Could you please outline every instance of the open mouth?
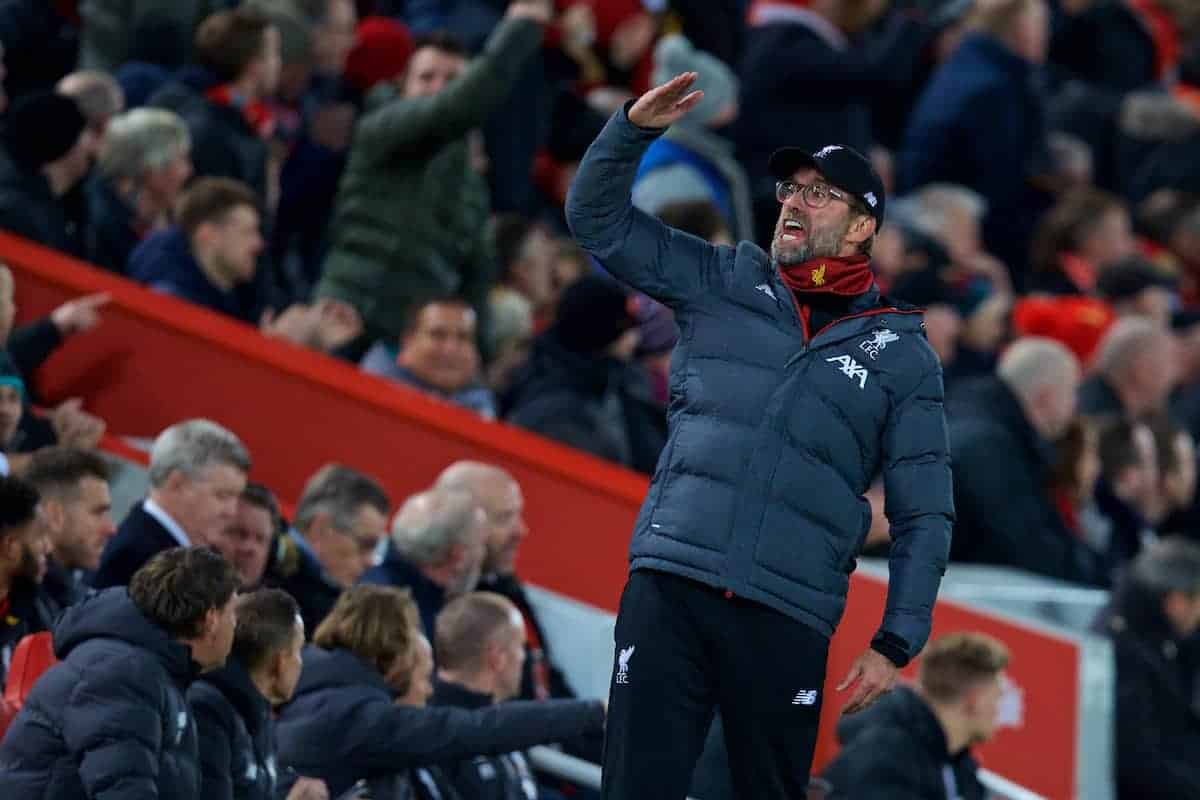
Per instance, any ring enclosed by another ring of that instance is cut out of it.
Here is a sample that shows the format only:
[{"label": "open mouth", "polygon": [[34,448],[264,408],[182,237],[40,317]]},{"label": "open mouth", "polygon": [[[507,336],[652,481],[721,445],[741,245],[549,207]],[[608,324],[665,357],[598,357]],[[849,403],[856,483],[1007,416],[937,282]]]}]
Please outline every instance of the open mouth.
[{"label": "open mouth", "polygon": [[781,241],[796,241],[806,237],[807,233],[803,225],[798,220],[790,219],[784,222],[781,232],[779,237]]}]

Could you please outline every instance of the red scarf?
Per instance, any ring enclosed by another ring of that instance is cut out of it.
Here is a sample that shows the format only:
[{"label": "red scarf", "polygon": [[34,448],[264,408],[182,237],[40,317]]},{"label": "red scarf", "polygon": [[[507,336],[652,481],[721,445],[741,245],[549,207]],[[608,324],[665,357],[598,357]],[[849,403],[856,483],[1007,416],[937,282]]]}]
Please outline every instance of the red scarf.
[{"label": "red scarf", "polygon": [[1129,0],[1129,4],[1151,37],[1155,48],[1156,72],[1155,77],[1160,80],[1165,79],[1178,66],[1181,55],[1180,33],[1173,17],[1159,6],[1156,0]]},{"label": "red scarf", "polygon": [[211,102],[218,105],[238,109],[249,127],[262,139],[268,139],[273,135],[276,122],[274,112],[268,103],[261,100],[248,101],[242,96],[236,93],[230,84],[220,84],[208,89],[204,96]]},{"label": "red scarf", "polygon": [[[841,296],[854,296],[862,294],[871,288],[874,279],[868,255],[858,255],[849,257],[832,257],[812,259],[803,263],[781,267],[781,275],[784,283],[797,295],[812,294],[827,294]],[[799,295],[797,300],[804,301]]]}]

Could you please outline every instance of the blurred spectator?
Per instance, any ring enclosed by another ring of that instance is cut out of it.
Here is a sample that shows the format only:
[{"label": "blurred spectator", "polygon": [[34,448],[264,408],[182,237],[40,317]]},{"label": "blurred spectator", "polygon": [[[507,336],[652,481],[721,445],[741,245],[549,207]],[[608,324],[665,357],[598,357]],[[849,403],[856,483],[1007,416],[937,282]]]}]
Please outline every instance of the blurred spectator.
[{"label": "blurred spectator", "polygon": [[69,202],[67,197],[86,175],[96,154],[97,139],[75,101],[52,92],[34,92],[16,101],[6,114],[2,135],[3,151],[0,155],[0,228],[77,257],[85,257],[84,235],[85,219],[82,204]]},{"label": "blurred spectator", "polygon": [[121,524],[116,535],[105,547],[99,567],[92,579],[92,586],[98,589],[128,584],[134,573],[156,553],[176,547],[209,546],[223,538],[235,515],[237,499],[244,487],[250,466],[249,452],[235,434],[214,422],[202,419],[192,419],[170,426],[158,435],[151,448],[148,474],[150,489],[146,499],[135,505]]},{"label": "blurred spectator", "polygon": [[[428,706],[434,692],[433,678],[434,666],[433,648],[425,634],[417,633],[415,637],[413,666],[405,690],[395,698],[398,704],[422,708]],[[418,798],[433,800],[457,797],[454,786],[442,765],[432,764],[413,768],[406,777],[414,788]],[[397,783],[402,785],[404,778],[398,778]],[[479,755],[478,761],[487,758]]]},{"label": "blurred spectator", "polygon": [[866,154],[871,146],[871,105],[874,99],[910,82],[920,55],[921,29],[901,15],[889,16],[882,31],[866,40],[859,37],[885,10],[887,4],[862,0],[757,0],[750,5],[743,57],[739,69],[742,85],[742,110],[736,130],[739,156],[749,175],[755,211],[756,241],[765,247],[772,239],[778,212],[774,177],[768,166],[768,156],[781,146],[798,146],[811,153],[830,143],[841,143]]},{"label": "blurred spectator", "polygon": [[175,111],[186,121],[192,136],[192,159],[197,175],[235,179],[249,186],[263,205],[268,208],[268,138],[274,133],[277,120],[267,101],[278,87],[281,65],[279,30],[265,13],[249,8],[240,8],[229,11],[219,11],[207,17],[195,33],[196,61],[202,69],[165,86],[150,98],[149,104]]},{"label": "blurred spectator", "polygon": [[1037,218],[1048,204],[1048,196],[1032,187],[1031,180],[1051,173],[1044,116],[1044,97],[1037,87],[1049,35],[1049,13],[1045,0],[990,0],[976,5],[969,24],[972,31],[933,77],[912,112],[897,161],[899,189],[902,193],[931,182],[948,182],[968,186],[981,194],[989,204],[983,230],[986,247],[1008,265],[1017,288],[1022,288],[1029,248]]},{"label": "blurred spectator", "polygon": [[127,268],[129,277],[159,291],[253,324],[258,321],[265,298],[259,297],[248,307],[236,288],[253,284],[264,242],[260,228],[260,207],[254,192],[246,185],[228,178],[210,178],[197,179],[180,197],[174,225],[146,237],[131,253]]},{"label": "blurred spectator", "polygon": [[1173,310],[1176,303],[1176,281],[1142,257],[1135,255],[1112,263],[1099,276],[1096,283],[1096,293],[1114,309],[1118,318],[1132,315],[1144,318],[1165,328],[1170,324]]},{"label": "blurred spectator", "polygon": [[1086,535],[1094,548],[1105,554],[1109,568],[1114,574],[1136,556],[1146,544],[1156,538],[1154,524],[1158,519],[1157,510],[1161,505],[1159,457],[1153,432],[1146,424],[1117,418],[1100,432],[1099,448],[1101,473],[1095,492],[1097,517]]},{"label": "blurred spectator", "polygon": [[365,97],[373,89],[380,84],[389,84],[402,79],[414,48],[413,36],[407,27],[395,19],[381,16],[369,16],[361,20],[354,29],[349,48],[345,54],[344,76],[349,85]]},{"label": "blurred spectator", "polygon": [[1130,217],[1125,205],[1119,197],[1096,189],[1084,189],[1067,194],[1042,218],[1033,241],[1030,290],[1055,294],[1090,294],[1095,291],[1098,278],[1113,264],[1135,254],[1135,244]]},{"label": "blurred spectator", "polygon": [[314,16],[313,41],[314,69],[318,76],[341,77],[346,68],[347,58],[355,43],[355,29],[357,21],[357,12],[353,0],[317,0],[319,14]]},{"label": "blurred spectator", "polygon": [[79,21],[70,3],[42,0],[7,0],[0,5],[0,41],[3,45],[5,67],[4,92],[13,100],[33,92],[51,90],[58,80],[74,69],[79,48]]},{"label": "blurred spectator", "polygon": [[1096,426],[1088,423],[1085,419],[1076,417],[1055,444],[1054,468],[1050,488],[1055,505],[1061,519],[1071,533],[1082,540],[1086,537],[1084,515],[1092,511],[1096,486],[1101,470],[1099,447],[1099,436]]},{"label": "blurred spectator", "polygon": [[1176,525],[1187,520],[1195,507],[1197,482],[1197,467],[1196,444],[1193,434],[1178,424],[1168,414],[1156,414],[1149,418],[1148,425],[1154,436],[1158,465],[1159,483],[1155,505],[1150,516],[1159,531],[1177,530]]},{"label": "blurred spectator", "polygon": [[39,525],[48,541],[49,555],[39,593],[39,602],[44,606],[47,619],[52,620],[64,609],[80,601],[88,592],[82,577],[99,567],[103,550],[116,531],[111,514],[112,504],[109,486],[110,468],[103,458],[93,451],[69,447],[44,448],[31,457],[22,475],[37,491],[40,497]]},{"label": "blurred spectator", "polygon": [[242,590],[246,591],[258,587],[264,578],[277,533],[282,525],[278,504],[272,492],[264,485],[248,481],[239,498],[235,518],[224,538],[226,545],[224,554],[238,572]]},{"label": "blurred spectator", "polygon": [[146,236],[167,226],[183,187],[192,174],[190,134],[182,120],[172,112],[159,109],[139,108],[117,116],[111,121],[98,162],[98,173],[88,183],[87,255],[90,263],[124,274],[132,252]]},{"label": "blurred spectator", "polygon": [[5,353],[0,353],[0,450],[6,454],[4,465],[6,474],[12,465],[11,460],[19,443],[19,427],[24,414],[25,385],[11,358]]},{"label": "blurred spectator", "polygon": [[71,73],[60,80],[56,87],[56,92],[75,101],[96,138],[96,146],[98,150],[103,148],[106,134],[110,120],[125,109],[125,98],[122,88],[113,76],[105,72],[89,70],[84,70]]},{"label": "blurred spectator", "polygon": [[499,270],[497,288],[518,293],[532,304],[535,318],[541,322],[552,318],[559,295],[554,284],[554,264],[558,245],[551,232],[542,225],[528,221],[517,213],[500,214],[493,222],[492,233]]},{"label": "blurred spectator", "polygon": [[1108,577],[1089,548],[1069,531],[1050,500],[1052,443],[1066,432],[1074,416],[1080,372],[1077,359],[1062,345],[1051,340],[1031,337],[1014,342],[1001,357],[995,377],[983,378],[965,385],[947,402],[957,518],[951,553],[952,560],[1010,566],[1072,582],[1105,585]]},{"label": "blurred spectator", "polygon": [[485,348],[493,355],[484,372],[486,384],[494,396],[503,395],[511,389],[513,376],[528,360],[536,326],[532,303],[522,294],[503,286],[498,286],[489,293],[489,304],[491,323]]},{"label": "blurred spectator", "polygon": [[354,584],[377,560],[377,554],[386,537],[390,501],[385,491],[372,477],[340,464],[326,464],[307,481],[296,509],[293,528],[280,537],[269,559],[264,585],[286,590],[300,602],[306,629],[311,635],[332,608],[343,589]]},{"label": "blurred spectator", "polygon": [[1000,264],[986,255],[982,241],[982,222],[987,213],[987,202],[980,194],[964,186],[949,184],[930,184],[912,193],[906,201],[911,203],[910,222],[921,233],[932,238],[942,246],[954,264],[991,279],[998,289],[1010,289],[1007,275]]},{"label": "blurred spectator", "polygon": [[406,588],[410,591],[419,613],[426,636],[434,636],[436,617],[448,601],[474,590],[479,581],[487,551],[487,517],[471,493],[462,490],[434,488],[408,497],[392,521],[390,543],[384,561],[363,575],[362,582]]},{"label": "blurred spectator", "polygon": [[[140,32],[144,35],[146,23],[154,23],[160,28],[156,32],[161,39],[166,39],[181,50],[176,56],[181,64],[187,61],[192,46],[190,35],[206,17],[229,6],[228,0],[143,0],[131,6],[121,0],[89,0],[79,5],[82,19],[82,39],[79,51],[79,61],[82,68],[113,71],[137,54]],[[168,37],[167,32],[176,34]]]},{"label": "blurred spectator", "polygon": [[61,660],[37,681],[0,747],[0,793],[7,797],[38,797],[54,800],[113,794],[127,787],[141,787],[150,796],[195,800],[202,798],[197,735],[183,694],[197,674],[223,666],[235,635],[237,578],[231,566],[218,555],[204,548],[181,548],[158,554],[136,573],[128,587],[99,592],[67,610],[54,628],[55,655]]},{"label": "blurred spectator", "polygon": [[465,297],[485,324],[487,294],[493,278],[486,226],[488,203],[486,180],[472,167],[467,134],[502,103],[522,67],[539,43],[541,26],[549,17],[541,0],[518,0],[510,5],[505,20],[496,28],[480,56],[468,63],[461,47],[446,37],[424,40],[416,47],[400,87],[390,83],[379,86],[371,99],[378,100],[358,123],[329,231],[330,249],[315,296],[339,298],[355,308],[366,323],[366,343],[379,339],[398,340],[405,330],[404,314],[418,302],[450,293]]},{"label": "blurred spectator", "polygon": [[392,587],[361,585],[348,589],[314,635],[314,645],[305,650],[303,669],[295,698],[282,708],[277,724],[280,764],[325,781],[334,797],[364,778],[377,798],[409,797],[408,771],[415,766],[453,762],[481,755],[505,753],[574,736],[602,727],[603,713],[600,702],[567,700],[504,704],[474,711],[446,708],[420,708],[394,703],[393,696],[408,689],[413,671],[417,625],[404,623],[413,617],[412,601],[405,592]]},{"label": "blurred spectator", "polygon": [[731,230],[718,209],[710,200],[678,201],[664,204],[655,213],[664,224],[698,237],[713,244],[733,246],[735,242]]},{"label": "blurred spectator", "polygon": [[[275,747],[273,708],[290,700],[300,677],[305,634],[296,601],[284,591],[266,589],[239,597],[236,603],[236,626],[229,658],[223,668],[204,674],[188,688],[187,698],[195,720],[199,751],[202,796],[208,800],[276,800],[278,781]],[[323,782],[301,777],[286,796],[287,800],[328,800]]]},{"label": "blurred spectator", "polygon": [[39,497],[36,489],[22,479],[11,476],[0,476],[0,548],[0,687],[4,684],[12,653],[18,642],[26,634],[47,629],[53,619],[44,617],[37,603],[38,586],[45,572],[47,547],[46,533],[37,520]]},{"label": "blurred spectator", "polygon": [[903,797],[954,800],[984,800],[990,795],[978,776],[979,765],[971,754],[971,748],[989,741],[996,734],[1006,679],[1004,672],[1011,657],[1002,642],[980,633],[951,633],[928,644],[921,657],[916,686],[896,688],[865,713],[841,718],[836,730],[844,748],[824,773],[839,800],[867,800]]},{"label": "blurred spectator", "polygon": [[1117,321],[1108,331],[1100,344],[1095,357],[1094,372],[1080,387],[1079,412],[1090,416],[1122,415],[1136,420],[1146,414],[1166,410],[1168,400],[1177,380],[1179,360],[1175,341],[1167,328],[1158,322],[1134,316]]},{"label": "blurred spectator", "polygon": [[665,204],[700,200],[711,203],[720,211],[725,225],[737,239],[753,238],[753,212],[748,180],[744,171],[734,156],[733,144],[713,131],[731,124],[738,114],[738,79],[730,68],[712,56],[698,50],[682,35],[670,34],[661,38],[655,48],[655,70],[651,81],[656,85],[665,83],[678,74],[694,71],[699,75],[695,88],[705,93],[701,103],[652,143],[643,156],[632,192],[633,205],[656,216]]},{"label": "blurred spectator", "polygon": [[415,306],[396,347],[383,340],[375,343],[363,358],[361,364],[363,371],[385,377],[475,412],[488,420],[496,417],[495,400],[491,390],[479,380],[480,356],[476,343],[476,312],[466,301],[458,298],[448,297],[430,299]]},{"label": "blurred spectator", "polygon": [[509,421],[563,443],[648,474],[653,471],[665,439],[665,415],[651,400],[645,377],[630,364],[639,340],[627,292],[606,278],[592,276],[577,281],[564,292],[556,323],[536,340],[530,362],[522,372],[507,403]]},{"label": "blurred spectator", "polygon": [[[452,600],[437,616],[435,644],[438,671],[432,699],[433,705],[476,710],[513,699],[519,692],[525,656],[525,626],[519,611],[508,599],[490,592],[474,592]],[[523,753],[513,752],[447,765],[447,772],[459,796],[488,800],[508,800],[512,798],[537,798],[539,789]]]},{"label": "blurred spectator", "polygon": [[1194,665],[1195,634],[1200,627],[1200,549],[1196,544],[1174,537],[1149,544],[1133,563],[1113,594],[1112,604],[1101,624],[1112,639],[1116,658],[1115,746],[1116,796],[1122,800],[1149,798],[1188,798],[1200,795],[1200,771],[1193,756],[1200,744],[1200,734],[1194,702],[1197,674]]}]

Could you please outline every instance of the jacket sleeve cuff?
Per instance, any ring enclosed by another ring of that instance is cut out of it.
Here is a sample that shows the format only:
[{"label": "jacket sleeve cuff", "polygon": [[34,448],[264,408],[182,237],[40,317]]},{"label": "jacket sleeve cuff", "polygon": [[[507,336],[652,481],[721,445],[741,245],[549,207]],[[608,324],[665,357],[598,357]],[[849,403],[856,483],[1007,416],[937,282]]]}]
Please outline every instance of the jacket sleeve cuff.
[{"label": "jacket sleeve cuff", "polygon": [[906,642],[894,634],[886,632],[879,632],[871,642],[871,649],[885,656],[898,668],[902,668],[908,664],[911,659]]},{"label": "jacket sleeve cuff", "polygon": [[633,130],[651,137],[656,137],[667,130],[666,128],[651,128],[638,125],[632,122],[629,118],[628,113],[633,104],[638,100],[636,98],[626,101],[619,113],[622,120]]}]

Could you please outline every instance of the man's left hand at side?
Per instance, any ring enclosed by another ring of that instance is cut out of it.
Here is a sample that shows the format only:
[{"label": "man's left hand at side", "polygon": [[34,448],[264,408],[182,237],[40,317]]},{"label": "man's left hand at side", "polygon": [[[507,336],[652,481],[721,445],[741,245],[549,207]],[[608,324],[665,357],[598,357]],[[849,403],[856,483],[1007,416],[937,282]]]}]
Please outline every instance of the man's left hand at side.
[{"label": "man's left hand at side", "polygon": [[897,681],[899,670],[892,661],[882,654],[873,649],[868,649],[852,663],[846,676],[836,689],[840,692],[853,688],[853,691],[842,710],[842,714],[853,714],[869,706],[894,687]]}]

